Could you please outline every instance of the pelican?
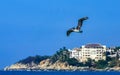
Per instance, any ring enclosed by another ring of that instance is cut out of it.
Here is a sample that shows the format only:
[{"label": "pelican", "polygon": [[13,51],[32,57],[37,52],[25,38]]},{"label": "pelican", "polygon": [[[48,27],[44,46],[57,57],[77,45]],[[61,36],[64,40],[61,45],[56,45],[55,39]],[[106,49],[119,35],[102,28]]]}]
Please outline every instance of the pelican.
[{"label": "pelican", "polygon": [[74,27],[68,30],[67,32],[67,36],[68,36],[73,32],[82,33],[83,31],[81,29],[83,22],[83,21],[88,19],[88,17],[82,17],[84,18],[80,18],[78,21],[78,23],[77,27]]}]

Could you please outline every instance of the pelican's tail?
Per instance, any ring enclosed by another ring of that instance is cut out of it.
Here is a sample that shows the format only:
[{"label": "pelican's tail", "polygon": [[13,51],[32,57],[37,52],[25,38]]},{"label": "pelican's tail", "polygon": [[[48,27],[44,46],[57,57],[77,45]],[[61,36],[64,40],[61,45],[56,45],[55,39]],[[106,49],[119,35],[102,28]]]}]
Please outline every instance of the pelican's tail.
[{"label": "pelican's tail", "polygon": [[83,33],[83,31],[79,31],[79,33]]}]

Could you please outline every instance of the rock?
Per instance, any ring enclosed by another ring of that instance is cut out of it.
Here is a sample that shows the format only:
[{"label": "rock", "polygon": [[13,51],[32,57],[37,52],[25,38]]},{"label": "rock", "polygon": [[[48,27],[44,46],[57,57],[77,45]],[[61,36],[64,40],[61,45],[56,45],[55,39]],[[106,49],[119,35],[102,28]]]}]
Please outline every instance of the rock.
[{"label": "rock", "polygon": [[14,64],[10,66],[5,67],[4,70],[16,70],[23,69],[27,69],[28,68],[27,65],[19,63],[15,63],[17,64]]},{"label": "rock", "polygon": [[52,64],[50,61],[50,59],[45,60],[41,61],[39,67],[42,69],[50,69],[59,70],[64,69],[62,70],[69,69],[68,66],[69,65],[65,62],[63,63],[59,61],[56,61],[56,62]]},{"label": "rock", "polygon": [[83,67],[71,66],[66,62],[60,62],[59,60],[54,63],[52,63],[51,64],[50,59],[46,59],[46,60],[41,61],[39,65],[38,63],[38,65],[32,62],[31,64],[25,64],[17,63],[10,66],[5,67],[4,70],[46,70],[44,71],[51,70],[65,70],[65,71],[69,70],[73,71],[78,70],[86,70],[90,68],[88,67]]}]

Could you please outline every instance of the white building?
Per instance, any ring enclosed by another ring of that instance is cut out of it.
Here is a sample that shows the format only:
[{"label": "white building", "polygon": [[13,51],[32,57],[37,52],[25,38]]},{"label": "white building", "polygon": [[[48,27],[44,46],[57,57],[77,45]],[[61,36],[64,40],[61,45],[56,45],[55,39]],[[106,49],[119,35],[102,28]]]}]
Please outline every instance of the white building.
[{"label": "white building", "polygon": [[70,58],[75,58],[82,62],[87,61],[88,57],[89,58],[96,61],[101,60],[105,60],[106,58],[105,54],[106,50],[106,46],[105,45],[97,44],[85,44],[87,45],[83,45],[82,48],[76,48],[72,50],[70,50]]},{"label": "white building", "polygon": [[74,48],[73,50],[69,50],[70,52],[70,58],[74,58],[79,59],[80,56],[81,58],[82,53],[81,52],[81,48]]},{"label": "white building", "polygon": [[109,47],[111,48],[107,48],[106,51],[107,52],[111,53],[109,54],[115,53],[115,49],[114,51],[115,47]]}]

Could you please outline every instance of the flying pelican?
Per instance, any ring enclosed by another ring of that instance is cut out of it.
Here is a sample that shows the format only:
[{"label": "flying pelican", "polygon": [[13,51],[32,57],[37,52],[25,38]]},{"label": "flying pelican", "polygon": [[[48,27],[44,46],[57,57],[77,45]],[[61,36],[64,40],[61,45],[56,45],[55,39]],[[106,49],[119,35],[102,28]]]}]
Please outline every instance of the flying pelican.
[{"label": "flying pelican", "polygon": [[76,28],[74,27],[68,30],[67,32],[67,36],[68,36],[73,32],[82,33],[84,31],[81,31],[81,26],[82,28],[83,21],[88,19],[88,17],[82,17],[84,18],[80,18],[78,21],[78,24]]}]

